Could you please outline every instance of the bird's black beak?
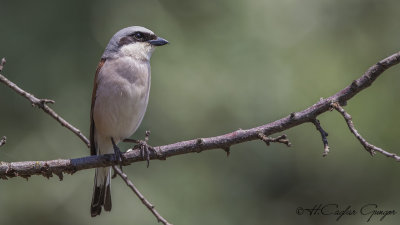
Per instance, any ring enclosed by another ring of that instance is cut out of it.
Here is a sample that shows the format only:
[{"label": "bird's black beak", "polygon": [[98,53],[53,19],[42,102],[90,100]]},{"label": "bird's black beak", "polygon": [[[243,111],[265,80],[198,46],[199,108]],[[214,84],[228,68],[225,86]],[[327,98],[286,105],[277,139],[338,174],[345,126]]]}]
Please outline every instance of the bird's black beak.
[{"label": "bird's black beak", "polygon": [[160,37],[157,37],[157,38],[153,40],[149,40],[148,43],[150,43],[152,45],[157,46],[161,46],[169,43],[168,41]]}]

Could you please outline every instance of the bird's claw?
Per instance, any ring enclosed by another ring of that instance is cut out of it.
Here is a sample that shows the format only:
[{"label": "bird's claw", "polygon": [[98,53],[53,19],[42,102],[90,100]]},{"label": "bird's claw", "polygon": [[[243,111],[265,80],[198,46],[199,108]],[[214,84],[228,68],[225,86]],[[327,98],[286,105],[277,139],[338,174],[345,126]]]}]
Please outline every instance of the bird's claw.
[{"label": "bird's claw", "polygon": [[140,153],[143,159],[147,161],[147,167],[149,167],[150,157],[150,150],[152,150],[154,151],[153,147],[149,145],[148,144],[150,133],[150,131],[146,131],[145,134],[145,139],[143,140],[139,140],[138,143],[135,147],[140,149]]},{"label": "bird's claw", "polygon": [[147,162],[147,167],[149,167],[150,155],[150,151],[153,151],[157,153],[155,149],[152,146],[148,145],[149,138],[150,134],[150,131],[146,131],[145,134],[145,139],[143,140],[125,139],[123,140],[124,142],[135,143],[134,149],[139,149],[140,151],[140,155],[142,156],[143,160],[146,160]]}]

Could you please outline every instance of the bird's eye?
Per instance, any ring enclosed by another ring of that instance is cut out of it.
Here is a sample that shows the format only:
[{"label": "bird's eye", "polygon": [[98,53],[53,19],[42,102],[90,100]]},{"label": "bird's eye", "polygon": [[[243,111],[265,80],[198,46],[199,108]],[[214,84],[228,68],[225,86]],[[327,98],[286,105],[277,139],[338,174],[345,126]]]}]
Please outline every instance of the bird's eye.
[{"label": "bird's eye", "polygon": [[134,37],[137,39],[139,39],[139,40],[143,38],[143,34],[139,32],[135,32],[137,33],[134,33]]}]

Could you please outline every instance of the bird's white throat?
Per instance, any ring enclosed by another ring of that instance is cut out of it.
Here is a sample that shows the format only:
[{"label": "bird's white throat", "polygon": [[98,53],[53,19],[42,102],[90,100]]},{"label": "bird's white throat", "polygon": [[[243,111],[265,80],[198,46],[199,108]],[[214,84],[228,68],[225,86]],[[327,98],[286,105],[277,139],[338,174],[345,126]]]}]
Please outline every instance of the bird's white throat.
[{"label": "bird's white throat", "polygon": [[155,48],[155,47],[150,44],[146,42],[135,42],[121,47],[118,53],[118,56],[121,57],[127,56],[132,57],[139,60],[149,61],[153,52],[154,52]]}]

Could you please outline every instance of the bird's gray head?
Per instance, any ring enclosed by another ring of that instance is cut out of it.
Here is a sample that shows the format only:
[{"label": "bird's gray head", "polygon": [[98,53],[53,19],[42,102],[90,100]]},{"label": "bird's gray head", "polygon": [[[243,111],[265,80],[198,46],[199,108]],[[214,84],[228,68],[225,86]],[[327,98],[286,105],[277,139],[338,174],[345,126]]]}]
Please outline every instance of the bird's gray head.
[{"label": "bird's gray head", "polygon": [[168,43],[168,41],[160,37],[158,37],[150,30],[146,28],[138,26],[131,26],[123,29],[119,31],[112,37],[107,46],[103,54],[102,58],[111,58],[122,57],[127,56],[136,58],[140,60],[149,60],[156,46],[160,46],[164,45]]}]

